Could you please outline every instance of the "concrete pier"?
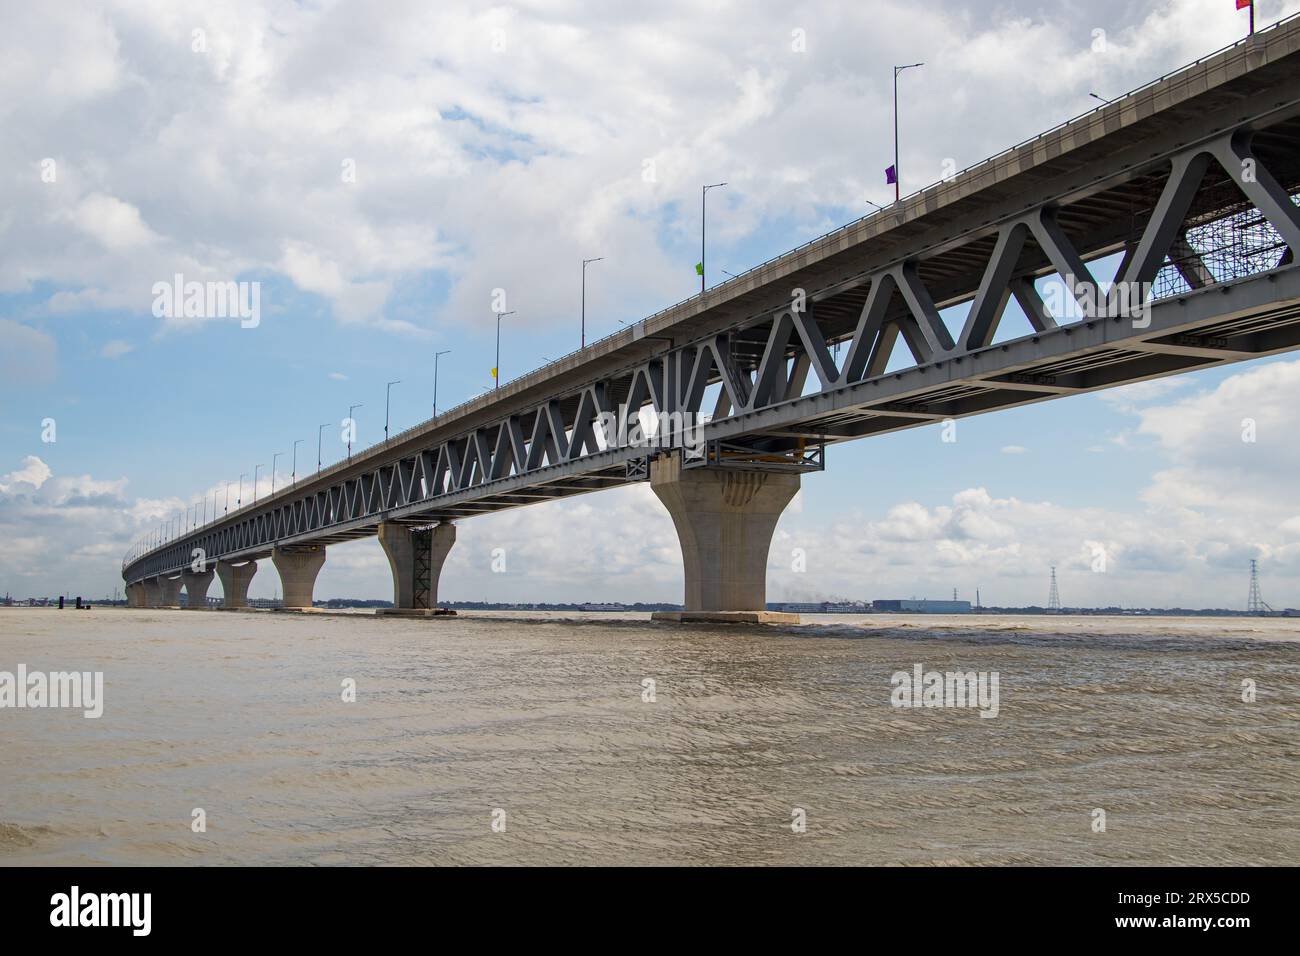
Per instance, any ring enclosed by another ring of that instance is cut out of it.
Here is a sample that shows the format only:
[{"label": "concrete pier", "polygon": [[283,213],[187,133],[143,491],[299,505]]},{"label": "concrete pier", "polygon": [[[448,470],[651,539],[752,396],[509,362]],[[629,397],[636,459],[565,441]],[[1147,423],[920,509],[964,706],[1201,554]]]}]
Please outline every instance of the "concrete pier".
[{"label": "concrete pier", "polygon": [[162,592],[157,578],[145,578],[141,583],[143,590],[144,607],[155,608],[161,605]]},{"label": "concrete pier", "polygon": [[413,531],[409,527],[385,521],[378,526],[378,538],[390,565],[394,584],[394,609],[379,609],[378,614],[390,613],[411,616],[432,616],[447,612],[437,607],[437,596],[440,573],[446,558],[456,538],[456,526],[445,521],[432,528]]},{"label": "concrete pier", "polygon": [[179,608],[180,591],[183,583],[181,577],[169,578],[161,576],[157,579],[160,591],[159,604],[156,606],[171,608]]},{"label": "concrete pier", "polygon": [[651,488],[672,516],[682,551],[685,575],[684,612],[655,612],[655,620],[762,623],[798,623],[798,614],[766,611],[766,567],[772,537],[781,513],[800,488],[800,476],[793,473],[745,470],[715,467],[683,468],[679,452],[651,462]]},{"label": "concrete pier", "polygon": [[247,594],[249,586],[258,566],[256,561],[250,561],[244,564],[236,565],[226,561],[218,561],[215,571],[221,582],[223,591],[223,609],[243,608],[247,606]]},{"label": "concrete pier", "polygon": [[182,572],[181,579],[184,584],[187,597],[187,608],[207,610],[207,592],[214,576],[214,571],[211,567],[199,573],[189,570]]},{"label": "concrete pier", "polygon": [[277,547],[273,550],[272,561],[280,575],[283,595],[282,605],[285,610],[308,610],[312,609],[314,582],[326,559],[326,549],[319,545],[313,545],[303,549],[287,551]]}]

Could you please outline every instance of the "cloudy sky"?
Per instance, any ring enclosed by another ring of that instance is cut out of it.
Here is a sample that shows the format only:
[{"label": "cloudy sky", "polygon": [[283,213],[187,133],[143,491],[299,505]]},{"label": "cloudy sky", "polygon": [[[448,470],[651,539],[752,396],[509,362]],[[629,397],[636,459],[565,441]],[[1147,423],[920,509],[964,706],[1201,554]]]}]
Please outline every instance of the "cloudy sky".
[{"label": "cloudy sky", "polygon": [[[855,218],[891,195],[881,172],[891,161],[891,63],[926,62],[903,77],[901,167],[906,192],[1097,105],[1088,93],[1114,96],[1239,38],[1246,24],[1231,0],[1033,4],[869,2],[657,3],[635,10],[579,1],[509,4],[182,2],[33,4],[0,0],[0,383],[0,593],[104,595],[120,585],[119,558],[133,538],[206,495],[224,508],[225,485],[278,458],[277,482],[288,479],[295,439],[299,476],[313,470],[320,424],[325,464],[341,456],[338,422],[355,403],[362,444],[382,438],[385,384],[393,379],[392,427],[408,427],[431,413],[434,351],[442,351],[438,403],[449,407],[491,384],[494,288],[507,293],[502,380],[577,348],[581,259],[603,256],[588,272],[588,338],[607,334],[695,292],[701,183],[729,182],[710,196],[710,282],[742,270]],[[983,596],[985,603],[1043,603],[1053,562],[1066,604],[1244,606],[1250,557],[1261,559],[1266,600],[1300,606],[1299,360],[1284,357],[962,421],[954,444],[932,427],[838,447],[782,520],[770,559],[772,599]],[[680,600],[680,555],[668,516],[644,486],[464,522],[442,582],[450,599]],[[156,317],[153,286],[175,276],[261,282],[261,321]],[[332,549],[316,596],[390,597],[387,567],[374,539]],[[1261,24],[1300,10],[1300,2],[1259,2]],[[279,583],[269,565],[251,590],[268,597]],[[492,549],[506,548],[506,573],[491,573]],[[1256,420],[1256,442],[1242,442],[1241,419]],[[790,569],[796,548],[807,553],[807,572]]]}]

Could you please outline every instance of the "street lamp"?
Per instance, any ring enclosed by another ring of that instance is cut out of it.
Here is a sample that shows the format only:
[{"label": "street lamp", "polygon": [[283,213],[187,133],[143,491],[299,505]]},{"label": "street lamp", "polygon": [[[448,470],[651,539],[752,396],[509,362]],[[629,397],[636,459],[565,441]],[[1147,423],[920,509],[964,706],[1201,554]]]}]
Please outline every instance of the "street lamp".
[{"label": "street lamp", "polygon": [[729,184],[724,182],[716,184],[707,185],[702,188],[701,246],[701,259],[700,266],[701,288],[701,294],[704,294],[706,287],[705,256],[705,233],[706,211],[706,201],[707,193],[710,189],[723,187]]},{"label": "street lamp", "polygon": [[237,511],[242,505],[242,481],[247,477],[246,473],[242,473],[239,478],[239,487],[237,499]]},{"label": "street lamp", "polygon": [[500,341],[500,324],[502,317],[516,313],[513,310],[508,312],[496,312],[497,323],[496,330],[496,358],[493,370],[494,384],[493,389],[495,390],[499,385],[500,372],[499,367]]},{"label": "street lamp", "polygon": [[581,348],[585,348],[585,279],[586,267],[591,263],[604,260],[602,256],[594,258],[582,260],[582,283],[581,328]]},{"label": "street lamp", "polygon": [[444,354],[449,354],[451,350],[435,351],[435,371],[433,387],[433,417],[437,418],[437,394],[438,372],[438,364],[440,356]]},{"label": "street lamp", "polygon": [[874,200],[866,199],[864,201],[872,206],[877,210],[883,212],[885,211],[884,207],[873,201]]},{"label": "street lamp", "polygon": [[400,380],[396,380],[387,383],[386,392],[385,427],[384,428],[384,439],[386,445],[389,438],[389,413],[391,390],[392,385],[396,384],[400,384]]},{"label": "street lamp", "polygon": [[912,64],[894,67],[894,85],[893,89],[894,95],[894,182],[896,189],[896,202],[901,200],[901,173],[899,165],[898,126],[898,106],[897,87],[899,74],[907,69],[921,67],[925,63]]},{"label": "street lamp", "polygon": [[1096,99],[1100,101],[1105,104],[1109,104],[1113,102],[1111,99],[1103,97],[1098,94],[1094,92],[1090,92],[1088,95],[1092,98]]},{"label": "street lamp", "polygon": [[276,464],[278,457],[282,457],[284,453],[273,453],[271,488],[271,495],[274,495],[275,487],[275,481],[277,468]]},{"label": "street lamp", "polygon": [[332,423],[323,423],[318,428],[318,474],[321,469],[322,461],[322,445],[323,429]]},{"label": "street lamp", "polygon": [[305,440],[294,440],[293,449],[291,477],[291,484],[296,484],[296,450],[298,445],[302,443]]},{"label": "street lamp", "polygon": [[259,478],[258,475],[258,470],[266,465],[263,464],[259,464],[255,466],[253,496],[253,503],[256,503]]},{"label": "street lamp", "polygon": [[347,450],[347,455],[349,462],[351,457],[352,443],[352,439],[355,428],[353,413],[356,408],[363,407],[363,402],[355,405],[350,405],[347,421],[347,431],[348,435]]},{"label": "street lamp", "polygon": [[223,515],[228,513],[228,500],[229,482],[225,480],[225,500],[223,510]]}]

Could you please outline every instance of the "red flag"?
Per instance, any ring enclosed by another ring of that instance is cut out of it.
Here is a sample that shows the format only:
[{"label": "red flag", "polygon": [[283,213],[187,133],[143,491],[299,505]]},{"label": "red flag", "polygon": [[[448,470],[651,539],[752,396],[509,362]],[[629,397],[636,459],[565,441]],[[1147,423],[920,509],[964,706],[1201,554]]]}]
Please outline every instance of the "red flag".
[{"label": "red flag", "polygon": [[1245,9],[1253,5],[1253,0],[1236,0],[1236,9],[1239,10]]}]

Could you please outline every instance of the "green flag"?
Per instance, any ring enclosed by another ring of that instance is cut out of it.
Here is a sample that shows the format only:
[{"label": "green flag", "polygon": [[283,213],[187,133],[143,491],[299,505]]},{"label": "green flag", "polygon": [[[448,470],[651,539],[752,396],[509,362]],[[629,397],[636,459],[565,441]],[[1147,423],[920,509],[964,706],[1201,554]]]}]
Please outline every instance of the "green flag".
[{"label": "green flag", "polygon": [[695,265],[695,270],[697,274],[702,277],[704,274],[704,267],[702,262],[700,262]]}]

